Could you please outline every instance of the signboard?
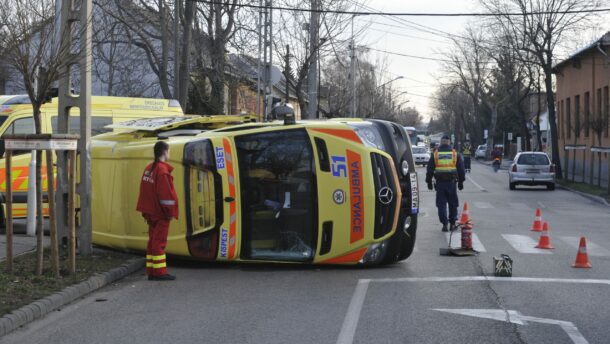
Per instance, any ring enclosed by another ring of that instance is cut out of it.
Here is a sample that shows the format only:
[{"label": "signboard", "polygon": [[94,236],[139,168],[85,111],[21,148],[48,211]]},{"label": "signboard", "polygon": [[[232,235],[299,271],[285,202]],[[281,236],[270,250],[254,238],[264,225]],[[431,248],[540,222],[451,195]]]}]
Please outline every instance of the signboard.
[{"label": "signboard", "polygon": [[608,153],[610,153],[610,147],[591,147],[591,152]]},{"label": "signboard", "polygon": [[512,141],[513,137],[512,132],[509,132],[508,135],[508,140],[511,141]]},{"label": "signboard", "polygon": [[588,147],[585,145],[565,145],[564,148],[564,150],[584,150]]},{"label": "signboard", "polygon": [[487,139],[488,137],[488,131],[486,128],[484,131],[484,139]]},{"label": "signboard", "polygon": [[77,149],[77,140],[59,139],[44,140],[40,139],[5,139],[5,146],[7,150],[68,150],[68,151]]}]

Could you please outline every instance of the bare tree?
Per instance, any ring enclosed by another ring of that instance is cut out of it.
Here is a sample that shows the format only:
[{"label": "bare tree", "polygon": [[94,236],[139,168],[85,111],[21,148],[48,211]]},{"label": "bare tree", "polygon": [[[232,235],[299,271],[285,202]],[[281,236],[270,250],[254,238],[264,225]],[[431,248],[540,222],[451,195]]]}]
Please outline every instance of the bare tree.
[{"label": "bare tree", "polygon": [[[300,107],[303,111],[303,118],[307,117],[307,80],[312,62],[317,56],[320,61],[334,55],[337,44],[346,46],[349,38],[345,36],[351,22],[352,16],[344,14],[330,13],[325,11],[348,11],[357,7],[359,1],[343,0],[318,0],[318,7],[326,12],[320,13],[319,42],[311,42],[309,32],[311,26],[309,13],[305,11],[284,11],[280,12],[278,21],[274,28],[274,36],[278,38],[274,43],[278,56],[286,55],[285,46],[290,45],[291,60],[293,64],[292,69],[295,73],[295,79],[291,81],[296,93]],[[310,9],[311,1],[287,0],[281,0],[277,3],[287,7],[301,9]]]},{"label": "bare tree", "polygon": [[[5,48],[4,58],[6,63],[20,74],[23,80],[23,85],[30,99],[33,109],[34,133],[42,134],[41,107],[48,97],[48,92],[54,82],[60,78],[60,69],[70,53],[70,47],[57,40],[61,36],[56,35],[55,6],[55,0],[16,0],[0,2],[0,29],[2,33],[0,37],[0,46]],[[36,273],[40,275],[43,269],[43,247],[42,180],[41,175],[42,163],[42,151],[38,150],[35,155],[38,162],[36,170],[36,185],[40,186],[36,189],[37,217],[37,262]]]},{"label": "bare tree", "polygon": [[[480,2],[489,12],[495,15],[499,23],[505,27],[515,37],[525,37],[524,44],[520,49],[530,52],[535,58],[536,63],[543,69],[549,118],[551,130],[553,162],[557,167],[557,176],[561,179],[562,173],[557,132],[555,103],[553,89],[553,73],[552,69],[555,62],[555,55],[558,45],[565,37],[578,32],[591,16],[590,10],[599,8],[601,2],[597,0],[488,0]],[[521,16],[511,16],[510,13],[521,13]]]}]

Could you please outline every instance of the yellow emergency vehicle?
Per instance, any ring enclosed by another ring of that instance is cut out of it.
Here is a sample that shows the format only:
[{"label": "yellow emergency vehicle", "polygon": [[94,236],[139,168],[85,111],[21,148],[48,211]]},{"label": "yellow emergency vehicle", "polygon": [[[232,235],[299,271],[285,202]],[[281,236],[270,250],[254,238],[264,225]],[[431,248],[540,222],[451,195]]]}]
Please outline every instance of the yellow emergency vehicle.
[{"label": "yellow emergency vehicle", "polygon": [[[112,131],[104,126],[132,119],[168,116],[180,116],[184,114],[178,102],[174,100],[97,96],[93,96],[91,100],[92,108],[91,126],[93,135]],[[15,95],[13,96],[0,96],[0,138],[5,134],[25,134],[34,133],[34,123],[30,101],[27,95]],[[14,151],[12,159],[12,183],[14,195],[13,216],[18,218],[27,216],[27,205],[26,207],[29,173],[29,166],[31,159],[31,151]],[[44,104],[41,109],[42,133],[53,133],[57,131],[58,115],[58,109],[57,98],[53,98],[50,102]],[[4,223],[4,194],[6,190],[4,150],[4,140],[0,139],[0,201],[3,206],[0,207],[0,221]],[[80,121],[78,114],[71,113],[69,127],[70,133],[79,133]],[[43,162],[43,191],[46,191],[46,167]]]},{"label": "yellow emergency vehicle", "polygon": [[408,136],[404,129],[396,123],[378,120],[304,121],[289,125],[281,122],[252,123],[253,118],[240,116],[169,118],[165,120],[139,120],[112,126],[129,132],[106,134],[95,137],[92,143],[92,183],[93,242],[98,245],[126,250],[145,251],[148,238],[148,226],[136,208],[141,175],[146,165],[152,161],[154,143],[164,139],[170,146],[170,163],[173,167],[174,184],[179,198],[179,220],[171,222],[166,252],[171,255],[210,261],[281,262],[324,264],[385,264],[405,259],[412,254],[416,234],[418,207],[418,184]]}]

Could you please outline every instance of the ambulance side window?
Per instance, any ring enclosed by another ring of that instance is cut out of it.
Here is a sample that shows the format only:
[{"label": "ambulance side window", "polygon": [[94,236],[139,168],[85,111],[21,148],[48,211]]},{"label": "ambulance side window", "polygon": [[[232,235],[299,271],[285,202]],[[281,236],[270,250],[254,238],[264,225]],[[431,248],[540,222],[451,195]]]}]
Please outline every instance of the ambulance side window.
[{"label": "ambulance side window", "polygon": [[[35,133],[33,117],[27,117],[25,118],[17,119],[11,123],[7,129],[4,134],[31,134]],[[29,153],[32,151],[13,151],[12,154],[15,155],[19,155]],[[1,147],[4,148],[4,141]]]},{"label": "ambulance side window", "polygon": [[[112,131],[113,130],[105,128],[106,125],[112,124],[112,117],[97,116],[93,116],[91,119],[91,135],[93,136]],[[80,134],[80,117],[75,116],[71,116],[69,120],[69,134]],[[58,117],[54,115],[51,119],[52,133],[58,133]]]}]

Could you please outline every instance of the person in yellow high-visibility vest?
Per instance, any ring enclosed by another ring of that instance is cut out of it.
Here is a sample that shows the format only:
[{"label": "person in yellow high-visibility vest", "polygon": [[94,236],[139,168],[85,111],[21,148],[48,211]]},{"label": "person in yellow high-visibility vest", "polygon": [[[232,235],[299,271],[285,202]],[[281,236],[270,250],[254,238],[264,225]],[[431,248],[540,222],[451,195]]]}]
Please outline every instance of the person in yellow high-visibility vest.
[{"label": "person in yellow high-visibility vest", "polygon": [[[457,189],[462,190],[465,179],[465,171],[462,157],[450,146],[451,142],[449,137],[446,135],[441,138],[441,144],[431,157],[427,165],[426,182],[429,190],[433,190],[432,177],[436,182],[436,204],[438,211],[439,220],[443,224],[442,231],[445,232],[456,229],[455,223],[457,219],[459,202],[456,187],[457,182]],[[449,215],[447,215],[447,208],[449,208]]]}]

